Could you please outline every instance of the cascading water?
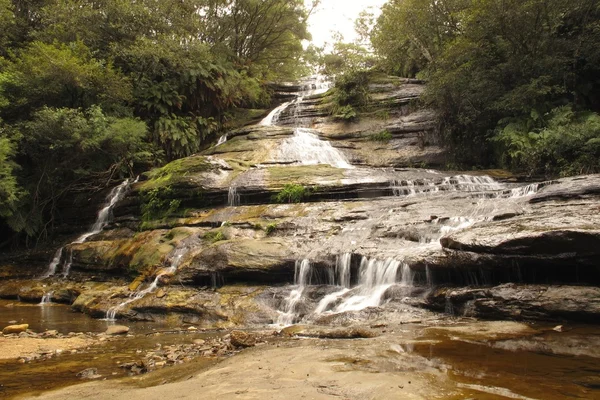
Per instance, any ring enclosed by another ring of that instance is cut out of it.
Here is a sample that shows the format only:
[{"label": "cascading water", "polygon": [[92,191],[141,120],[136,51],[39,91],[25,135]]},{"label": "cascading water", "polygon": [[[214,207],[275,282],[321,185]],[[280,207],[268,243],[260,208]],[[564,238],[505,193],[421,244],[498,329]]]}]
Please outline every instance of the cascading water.
[{"label": "cascading water", "polygon": [[[101,232],[108,223],[110,219],[114,206],[122,199],[129,189],[132,184],[137,182],[139,178],[136,178],[133,182],[128,178],[115,188],[113,188],[107,197],[103,208],[98,212],[96,220],[91,229],[69,244],[77,244],[84,243],[88,238]],[[57,268],[60,264],[65,245],[57,250],[53,258],[48,267],[47,271],[41,278],[47,278],[56,274]],[[67,261],[63,269],[63,275],[65,278],[69,274],[72,262],[72,252],[68,251]]]},{"label": "cascading water", "polygon": [[52,296],[54,292],[52,291],[49,292],[44,294],[39,304],[41,306],[51,303]]},{"label": "cascading water", "polygon": [[342,153],[333,147],[330,142],[320,140],[316,134],[312,130],[305,128],[296,128],[292,137],[284,140],[279,150],[278,160],[291,163],[298,163],[302,165],[307,165],[328,164],[334,167],[339,168],[348,169],[353,168],[348,162]]},{"label": "cascading water", "polygon": [[228,192],[228,206],[232,207],[239,206],[240,204],[240,196],[237,192],[237,188],[234,186],[230,186]]},{"label": "cascading water", "polygon": [[277,107],[268,114],[259,124],[259,125],[264,126],[273,126],[278,120],[279,116],[283,110],[284,110],[293,103],[291,102],[286,102]]},{"label": "cascading water", "polygon": [[220,137],[216,145],[217,146],[224,144],[226,141],[227,143],[228,138],[226,134],[221,136]]},{"label": "cascading water", "polygon": [[307,259],[296,262],[295,269],[295,277],[294,279],[296,287],[292,289],[289,295],[285,300],[284,310],[280,312],[277,322],[278,325],[285,326],[291,325],[294,321],[297,315],[296,311],[296,307],[298,303],[302,298],[305,289],[307,285],[310,285],[311,281],[311,268],[310,261]]},{"label": "cascading water", "polygon": [[[335,268],[328,273],[332,276],[326,282],[322,280],[313,283],[335,285],[339,289],[324,296],[310,315],[330,314],[357,311],[370,307],[381,306],[384,301],[384,295],[389,288],[395,285],[409,288],[417,284],[433,288],[434,280],[432,271],[427,266],[424,274],[420,278],[420,282],[416,283],[416,273],[402,260],[405,256],[400,249],[396,258],[381,259],[362,257],[354,284],[352,278],[352,253],[339,254],[336,258]],[[535,194],[543,184],[534,184],[521,187],[512,188],[507,184],[502,184],[487,176],[458,175],[434,180],[423,179],[395,181],[393,187],[398,189],[397,195],[401,196],[448,192],[463,192],[470,197],[474,197],[478,200],[465,216],[435,219],[432,224],[438,227],[428,237],[418,241],[412,249],[439,247],[441,237],[466,228],[476,223],[493,217],[499,202],[510,205],[517,199]],[[309,269],[310,264],[309,260],[303,260],[296,268],[295,284],[285,302],[278,321],[279,325],[288,325],[298,320],[297,305],[302,302],[308,286],[312,283],[310,278],[319,274]],[[481,282],[477,276],[469,278],[475,284]]]},{"label": "cascading water", "polygon": [[258,125],[267,126],[277,125],[282,113],[293,105],[293,121],[294,133],[292,137],[284,140],[279,150],[276,155],[277,161],[305,165],[328,164],[334,167],[348,169],[353,168],[345,157],[342,152],[332,146],[330,142],[322,140],[318,137],[318,131],[313,130],[301,127],[299,115],[302,107],[304,97],[325,92],[329,89],[330,84],[323,76],[315,76],[304,82],[303,87],[304,90],[296,100],[291,102],[287,102],[277,107],[266,117]]},{"label": "cascading water", "polygon": [[106,320],[111,321],[116,320],[117,313],[127,305],[132,303],[155,291],[158,287],[161,277],[173,275],[177,270],[181,262],[183,257],[189,250],[187,246],[174,250],[169,268],[162,270],[155,278],[149,286],[145,289],[132,293],[129,298],[116,306],[109,309],[106,314]]}]

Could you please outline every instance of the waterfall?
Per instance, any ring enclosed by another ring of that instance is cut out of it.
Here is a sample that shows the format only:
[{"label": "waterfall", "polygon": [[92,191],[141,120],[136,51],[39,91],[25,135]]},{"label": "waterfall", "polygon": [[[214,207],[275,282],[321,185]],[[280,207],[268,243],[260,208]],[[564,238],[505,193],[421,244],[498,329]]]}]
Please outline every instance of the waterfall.
[{"label": "waterfall", "polygon": [[344,254],[336,256],[336,267],[335,271],[337,276],[337,285],[346,288],[350,288],[351,280],[351,263],[352,253],[344,253]]},{"label": "waterfall", "polygon": [[51,303],[51,299],[54,292],[52,291],[51,291],[44,294],[39,304],[41,306]]},{"label": "waterfall", "polygon": [[107,310],[105,319],[109,321],[115,321],[118,311],[122,309],[127,305],[132,303],[155,291],[158,287],[160,281],[163,276],[172,275],[176,272],[181,262],[183,257],[190,249],[183,247],[174,251],[171,260],[169,268],[162,270],[155,278],[149,286],[145,289],[132,293],[128,299]]},{"label": "waterfall", "polygon": [[[401,274],[400,284],[404,286],[412,286],[414,275],[407,264],[394,259],[379,260],[374,258],[363,257],[359,269],[359,279],[358,286],[352,291],[352,295],[343,299],[339,305],[332,311],[336,313],[361,310],[368,307],[376,307],[381,305],[383,295],[388,288],[397,283],[398,270]],[[333,294],[330,298],[324,298],[318,306],[314,313],[324,312],[329,304],[337,300],[348,292],[347,288],[343,288],[346,289]]]},{"label": "waterfall", "polygon": [[[135,181],[131,182],[130,179],[127,179],[117,186],[112,189],[106,199],[104,206],[99,211],[95,222],[92,226],[89,231],[85,233],[69,244],[77,244],[84,243],[88,238],[101,232],[108,223],[112,214],[113,207],[124,197],[132,183],[138,182],[139,176]],[[60,265],[62,255],[65,245],[57,250],[53,258],[48,267],[47,271],[41,278],[47,278],[56,274],[57,267]],[[64,277],[68,276],[72,262],[72,253],[70,250],[64,270],[63,271],[63,275]]]},{"label": "waterfall", "polygon": [[239,206],[240,204],[240,196],[237,192],[237,188],[234,186],[230,186],[228,192],[228,206],[232,207]]},{"label": "waterfall", "polygon": [[293,102],[286,102],[277,107],[268,114],[259,124],[259,125],[264,126],[273,126],[278,120],[279,116],[283,110],[284,110]]},{"label": "waterfall", "polygon": [[60,263],[62,256],[64,248],[65,247],[59,247],[61,248],[57,249],[52,260],[49,265],[47,270],[45,274],[41,276],[41,279],[47,278],[51,276],[55,275],[57,268]]},{"label": "waterfall", "polygon": [[344,155],[337,149],[332,146],[330,142],[321,140],[312,130],[305,128],[296,128],[292,137],[284,140],[279,150],[278,160],[285,162],[298,163],[302,165],[307,165],[328,164],[337,168],[349,169],[353,168],[348,162]]},{"label": "waterfall", "polygon": [[276,324],[283,326],[287,326],[292,325],[297,316],[296,306],[301,299],[302,299],[303,293],[307,285],[310,285],[312,272],[310,261],[307,258],[300,261],[296,261],[294,282],[296,286],[290,293],[285,300],[284,311],[281,311]]},{"label": "waterfall", "polygon": [[220,137],[216,145],[217,146],[221,145],[226,142],[227,142],[228,138],[227,134],[221,136]]}]

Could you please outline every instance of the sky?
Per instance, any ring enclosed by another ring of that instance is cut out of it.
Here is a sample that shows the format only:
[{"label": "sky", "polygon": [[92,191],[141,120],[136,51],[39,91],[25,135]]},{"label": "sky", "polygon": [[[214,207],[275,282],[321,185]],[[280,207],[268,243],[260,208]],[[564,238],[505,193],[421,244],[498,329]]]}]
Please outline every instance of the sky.
[{"label": "sky", "polygon": [[[345,42],[351,42],[357,38],[354,29],[354,22],[362,10],[369,8],[373,11],[378,10],[388,0],[322,0],[319,6],[309,18],[309,30],[313,37],[313,43],[317,46],[322,46],[326,43],[333,44],[333,36],[336,31],[342,34]],[[308,6],[313,2],[310,0],[304,0]]]}]

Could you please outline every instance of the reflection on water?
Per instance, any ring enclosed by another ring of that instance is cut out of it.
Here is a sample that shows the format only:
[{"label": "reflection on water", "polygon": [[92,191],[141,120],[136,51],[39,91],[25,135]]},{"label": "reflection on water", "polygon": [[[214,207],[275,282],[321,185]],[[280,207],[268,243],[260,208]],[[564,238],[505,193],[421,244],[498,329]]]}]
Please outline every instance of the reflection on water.
[{"label": "reflection on water", "polygon": [[549,329],[539,335],[523,338],[492,341],[484,341],[462,340],[460,336],[445,334],[441,332],[430,332],[423,338],[429,342],[416,342],[411,351],[446,368],[451,379],[457,382],[467,395],[482,399],[512,398],[517,399],[600,399],[600,362],[597,346],[600,342],[600,330],[596,327],[578,327],[569,332],[555,332]]},{"label": "reflection on water", "polygon": [[[72,311],[69,306],[54,303],[42,304],[30,304],[13,301],[0,300],[0,329],[9,324],[10,321],[16,321],[17,324],[29,324],[29,329],[38,332],[42,332],[46,330],[57,330],[59,333],[66,334],[70,332],[90,332],[97,333],[104,332],[109,325],[113,325],[116,323],[108,321],[95,319],[85,314]],[[127,321],[127,325],[131,328],[131,333],[141,333],[150,332],[154,329],[167,329],[171,326],[165,324],[150,322],[139,322]]]}]

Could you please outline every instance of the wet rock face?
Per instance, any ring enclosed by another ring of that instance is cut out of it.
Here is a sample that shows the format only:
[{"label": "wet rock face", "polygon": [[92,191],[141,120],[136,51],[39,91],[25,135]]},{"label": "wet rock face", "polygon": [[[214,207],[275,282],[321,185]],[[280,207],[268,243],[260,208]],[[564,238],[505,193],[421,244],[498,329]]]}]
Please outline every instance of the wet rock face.
[{"label": "wet rock face", "polygon": [[600,287],[555,286],[506,284],[489,288],[443,288],[432,292],[426,299],[426,306],[435,310],[448,312],[456,315],[481,318],[529,320],[558,320],[562,319],[596,323],[600,313]]}]

